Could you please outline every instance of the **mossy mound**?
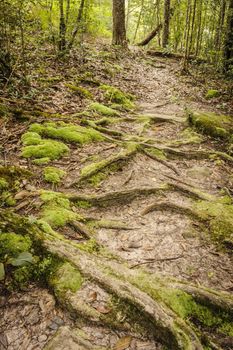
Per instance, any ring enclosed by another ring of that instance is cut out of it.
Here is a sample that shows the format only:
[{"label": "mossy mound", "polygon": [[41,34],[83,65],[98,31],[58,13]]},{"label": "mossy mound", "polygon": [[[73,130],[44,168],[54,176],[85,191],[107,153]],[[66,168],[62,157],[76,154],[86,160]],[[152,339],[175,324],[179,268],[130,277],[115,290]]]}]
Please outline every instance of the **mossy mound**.
[{"label": "mossy mound", "polygon": [[228,197],[222,197],[224,198],[214,201],[210,202],[204,201],[197,202],[194,206],[195,211],[201,219],[208,222],[209,230],[211,235],[211,239],[220,242],[232,242],[233,246],[233,205],[231,199]]},{"label": "mossy mound", "polygon": [[72,92],[85,98],[92,99],[93,97],[92,93],[87,89],[83,87],[70,84],[69,85],[68,83],[64,85],[72,91]]},{"label": "mossy mound", "polygon": [[120,105],[126,109],[127,110],[129,110],[135,108],[135,104],[133,103],[134,97],[133,95],[126,93],[115,87],[107,85],[101,85],[100,88],[105,91],[105,98],[112,103],[114,103]]},{"label": "mossy mound", "polygon": [[215,137],[223,139],[228,140],[231,138],[233,130],[233,118],[229,116],[221,115],[217,115],[213,113],[194,113],[190,112],[188,116],[188,120],[190,124],[194,126],[198,130],[205,134]]},{"label": "mossy mound", "polygon": [[120,115],[119,112],[102,104],[96,102],[91,104],[90,103],[89,110],[90,110],[102,115],[106,116],[115,117],[113,116],[118,116]]},{"label": "mossy mound", "polygon": [[49,191],[44,191],[41,195],[41,199],[44,203],[40,216],[41,220],[47,223],[53,228],[57,228],[65,226],[68,223],[75,220],[80,219],[77,213],[72,211],[70,206],[70,202],[63,194],[55,192]]},{"label": "mossy mound", "polygon": [[58,139],[62,140],[66,142],[83,144],[95,141],[103,141],[103,136],[99,132],[91,128],[87,128],[77,125],[67,124],[63,122],[59,123],[49,123],[39,124],[35,123],[30,126],[30,131],[37,134],[54,139]]},{"label": "mossy mound", "polygon": [[77,292],[81,287],[83,282],[83,279],[81,275],[77,269],[73,267],[70,263],[67,262],[58,267],[58,268],[49,279],[49,283],[54,289],[56,295],[60,297],[61,297],[68,291],[72,292],[73,293]]},{"label": "mossy mound", "polygon": [[23,147],[22,152],[22,156],[25,158],[30,158],[39,159],[42,161],[38,164],[43,164],[49,162],[47,161],[58,159],[65,155],[69,153],[69,149],[64,143],[52,140],[46,139],[39,139],[40,135],[35,132],[28,132],[22,136],[22,140],[25,147]]},{"label": "mossy mound", "polygon": [[20,253],[24,252],[29,251],[32,245],[31,239],[27,236],[22,236],[22,235],[11,232],[9,233],[0,233],[0,261],[7,260],[7,259],[17,257]]},{"label": "mossy mound", "polygon": [[50,182],[48,183],[58,184],[61,180],[66,174],[66,172],[62,170],[55,167],[46,167],[44,170],[44,177],[45,181]]},{"label": "mossy mound", "polygon": [[209,90],[208,90],[205,97],[207,98],[205,99],[211,99],[217,97],[221,96],[220,95],[219,91],[217,90],[211,89]]}]

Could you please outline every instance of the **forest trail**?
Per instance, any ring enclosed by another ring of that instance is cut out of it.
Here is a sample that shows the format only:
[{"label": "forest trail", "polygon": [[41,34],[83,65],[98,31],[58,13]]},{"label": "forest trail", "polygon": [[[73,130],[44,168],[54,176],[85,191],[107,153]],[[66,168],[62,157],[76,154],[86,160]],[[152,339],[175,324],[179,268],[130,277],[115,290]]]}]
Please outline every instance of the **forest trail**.
[{"label": "forest trail", "polygon": [[[132,273],[142,268],[156,275],[210,288],[224,292],[230,292],[233,288],[232,263],[231,256],[210,237],[207,226],[197,219],[195,211],[199,203],[209,206],[231,188],[232,181],[231,164],[216,149],[216,142],[205,136],[198,133],[188,125],[185,109],[193,110],[212,111],[210,104],[196,101],[183,93],[178,93],[188,86],[174,73],[177,61],[162,59],[147,72],[136,78],[134,83],[140,96],[136,111],[122,112],[114,117],[93,116],[89,115],[82,118],[82,125],[89,125],[103,136],[104,140],[79,147],[74,143],[69,144],[71,155],[52,161],[50,165],[58,167],[66,172],[66,176],[61,183],[53,186],[44,183],[40,173],[20,190],[26,193],[17,203],[18,212],[30,215],[40,216],[38,209],[31,204],[37,202],[38,192],[42,188],[63,193],[72,203],[72,210],[80,216],[81,220],[67,224],[57,230],[67,239],[75,243],[93,242],[104,247],[120,260],[113,259],[112,265],[126,262]],[[149,330],[142,336],[130,322],[135,322],[129,319],[119,309],[115,314],[122,326],[122,330],[107,327],[108,322],[102,320],[102,316],[108,318],[112,311],[109,301],[111,288],[104,288],[103,283],[97,283],[99,278],[87,278],[77,293],[67,295],[64,304],[73,314],[82,313],[82,306],[86,306],[84,320],[91,314],[90,320],[80,323],[78,318],[74,319],[69,317],[67,312],[56,309],[52,300],[51,315],[39,310],[39,318],[34,322],[26,322],[29,316],[25,315],[25,324],[21,325],[13,319],[24,311],[19,307],[13,310],[14,300],[23,295],[16,296],[9,300],[9,307],[5,309],[6,332],[9,336],[7,349],[42,349],[54,332],[62,325],[60,332],[51,342],[46,349],[93,349],[132,349],[155,350],[164,349],[163,345],[155,340]],[[37,166],[27,160],[18,158],[23,145],[18,141],[16,152],[7,152],[7,162],[28,166],[33,173],[41,172],[41,166]],[[232,338],[223,336],[211,334],[213,340],[221,349],[230,349],[232,345]],[[38,298],[44,300],[52,298],[47,292],[38,290]],[[23,329],[20,339],[13,339],[15,327]],[[72,116],[69,122],[80,124],[80,120]],[[57,317],[61,324],[51,321],[50,316]],[[60,253],[71,258],[71,252]],[[35,302],[30,314],[38,307]],[[50,330],[46,333],[48,322],[50,322]],[[191,349],[202,349],[197,345]],[[32,294],[37,295],[36,290],[32,290]],[[79,333],[72,329],[80,328]],[[201,93],[195,89],[197,96]],[[49,121],[58,122],[56,118]],[[59,254],[59,246],[55,252]],[[9,345],[9,339],[14,340]]]}]

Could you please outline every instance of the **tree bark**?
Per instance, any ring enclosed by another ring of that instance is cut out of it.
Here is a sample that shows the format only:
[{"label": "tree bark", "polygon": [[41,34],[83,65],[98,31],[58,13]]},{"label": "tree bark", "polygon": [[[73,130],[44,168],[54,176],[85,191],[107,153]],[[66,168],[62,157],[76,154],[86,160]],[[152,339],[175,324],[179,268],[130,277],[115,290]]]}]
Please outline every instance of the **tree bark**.
[{"label": "tree bark", "polygon": [[64,12],[64,4],[63,0],[59,0],[60,17],[59,32],[59,44],[58,42],[59,51],[64,51],[66,47],[66,28]]},{"label": "tree bark", "polygon": [[125,0],[113,0],[113,8],[112,12],[113,20],[113,29],[112,44],[115,45],[119,45],[125,47],[127,46],[126,32],[125,19]]},{"label": "tree bark", "polygon": [[162,45],[164,49],[168,44],[169,38],[169,34],[170,16],[170,0],[165,0],[164,5],[164,19],[163,32]]},{"label": "tree bark", "polygon": [[75,27],[72,33],[71,39],[68,45],[68,47],[69,51],[72,47],[74,43],[74,41],[78,32],[79,26],[81,22],[83,17],[83,13],[85,4],[85,0],[81,0],[80,6],[79,9],[77,18]]},{"label": "tree bark", "polygon": [[149,34],[144,40],[139,43],[138,42],[138,46],[144,46],[148,44],[161,30],[163,26],[163,24],[160,24],[150,33]]},{"label": "tree bark", "polygon": [[233,68],[233,0],[229,0],[228,18],[227,25],[226,36],[224,48],[224,71],[227,72],[229,71],[232,66]]}]

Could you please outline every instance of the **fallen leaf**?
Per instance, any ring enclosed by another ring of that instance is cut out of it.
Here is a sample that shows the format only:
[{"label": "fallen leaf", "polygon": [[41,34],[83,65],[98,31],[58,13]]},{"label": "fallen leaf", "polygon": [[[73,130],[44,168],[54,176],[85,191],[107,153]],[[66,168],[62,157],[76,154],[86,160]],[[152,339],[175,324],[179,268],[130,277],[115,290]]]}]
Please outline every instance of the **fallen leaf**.
[{"label": "fallen leaf", "polygon": [[128,348],[129,347],[132,340],[132,337],[130,336],[126,336],[121,338],[117,341],[117,342],[114,347],[114,350],[124,350]]},{"label": "fallen leaf", "polygon": [[86,301],[91,302],[98,300],[97,299],[97,292],[95,291],[91,291],[88,296],[88,300]]},{"label": "fallen leaf", "polygon": [[111,309],[103,305],[99,305],[94,308],[99,312],[103,314],[107,314],[107,313],[111,312]]}]

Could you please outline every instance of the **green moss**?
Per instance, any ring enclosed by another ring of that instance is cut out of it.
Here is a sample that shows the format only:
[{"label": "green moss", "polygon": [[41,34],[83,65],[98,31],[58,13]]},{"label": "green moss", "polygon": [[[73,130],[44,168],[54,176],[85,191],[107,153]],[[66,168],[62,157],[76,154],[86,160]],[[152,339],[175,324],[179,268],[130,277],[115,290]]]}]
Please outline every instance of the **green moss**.
[{"label": "green moss", "polygon": [[41,143],[41,137],[38,133],[34,132],[26,132],[26,133],[22,135],[21,140],[24,146],[25,145],[27,146],[32,145],[37,145]]},{"label": "green moss", "polygon": [[224,139],[230,139],[233,129],[233,118],[229,116],[221,115],[217,115],[213,113],[189,113],[188,119],[190,124],[196,127],[197,129],[205,134],[215,137],[221,138]]},{"label": "green moss", "polygon": [[50,277],[49,281],[50,285],[54,288],[56,296],[63,297],[66,292],[69,291],[73,293],[76,293],[81,287],[83,283],[83,278],[79,271],[70,264],[70,263],[66,262],[57,269],[54,274]]},{"label": "green moss", "polygon": [[61,180],[66,174],[66,172],[62,170],[55,167],[46,167],[44,170],[44,177],[45,181],[50,182],[48,183],[58,184]]},{"label": "green moss", "polygon": [[87,89],[83,87],[70,84],[66,84],[64,85],[70,89],[70,90],[76,94],[77,94],[86,98],[90,98],[89,99],[93,98],[93,96],[91,92]]},{"label": "green moss", "polygon": [[156,157],[162,160],[166,160],[166,154],[162,151],[158,149],[153,148],[149,148],[148,151],[152,156],[154,155]]},{"label": "green moss", "polygon": [[43,191],[40,196],[42,200],[45,204],[43,205],[42,210],[40,215],[41,219],[47,223],[53,228],[57,228],[65,226],[68,223],[75,220],[82,219],[79,215],[73,212],[70,207],[70,201],[62,194],[58,192],[47,191]]},{"label": "green moss", "polygon": [[202,136],[190,128],[187,128],[181,132],[180,135],[181,139],[180,140],[176,140],[174,143],[178,145],[179,144],[200,144],[203,140]]},{"label": "green moss", "polygon": [[5,178],[0,177],[0,192],[3,190],[7,189],[9,187],[9,183],[7,182]]},{"label": "green moss", "polygon": [[24,158],[28,158],[43,159],[43,162],[49,158],[49,160],[53,160],[58,159],[65,155],[69,153],[69,149],[66,145],[61,142],[60,142],[52,140],[43,139],[45,140],[41,140],[39,144],[31,145],[23,147],[22,151],[22,155]]},{"label": "green moss", "polygon": [[99,114],[106,116],[119,116],[119,112],[102,104],[96,102],[89,105],[89,110],[93,111]]},{"label": "green moss", "polygon": [[5,260],[9,258],[13,258],[18,256],[20,253],[31,250],[30,249],[32,244],[31,240],[28,235],[23,236],[19,234],[13,233],[0,233],[0,260]]},{"label": "green moss", "polygon": [[100,88],[105,91],[105,97],[108,101],[119,104],[120,105],[124,107],[125,109],[129,110],[135,108],[135,106],[133,102],[134,98],[134,96],[130,94],[126,93],[115,87],[107,85],[101,85]]},{"label": "green moss", "polygon": [[154,299],[163,303],[173,310],[179,317],[185,320],[189,320],[198,325],[201,324],[209,328],[211,331],[223,333],[224,331],[228,336],[232,331],[233,327],[231,323],[231,315],[217,308],[215,309],[209,305],[205,305],[198,302],[189,294],[181,290],[169,287],[167,285],[166,281],[163,281],[152,275],[142,272],[136,277],[128,276],[128,281],[134,284],[140,289],[150,295]]},{"label": "green moss", "polygon": [[63,140],[63,141],[68,142],[83,144],[95,141],[102,141],[103,139],[102,135],[97,131],[91,128],[86,128],[78,125],[74,125],[61,122],[60,124],[53,123],[37,124],[33,124],[30,126],[30,130],[39,134],[46,137]]},{"label": "green moss", "polygon": [[78,201],[74,203],[76,204],[75,205],[80,208],[87,209],[93,206],[87,201]]},{"label": "green moss", "polygon": [[39,165],[44,165],[49,163],[50,162],[50,158],[48,157],[44,157],[44,158],[35,159],[31,162],[34,164]]},{"label": "green moss", "polygon": [[205,97],[207,98],[205,99],[211,99],[217,97],[221,96],[220,95],[219,91],[218,90],[210,89],[212,90],[208,90]]},{"label": "green moss", "polygon": [[233,229],[233,206],[229,197],[227,197],[222,199],[210,202],[206,201],[200,201],[195,203],[193,207],[195,211],[201,219],[208,222],[209,229],[211,237],[213,240],[221,242],[232,237]]}]

